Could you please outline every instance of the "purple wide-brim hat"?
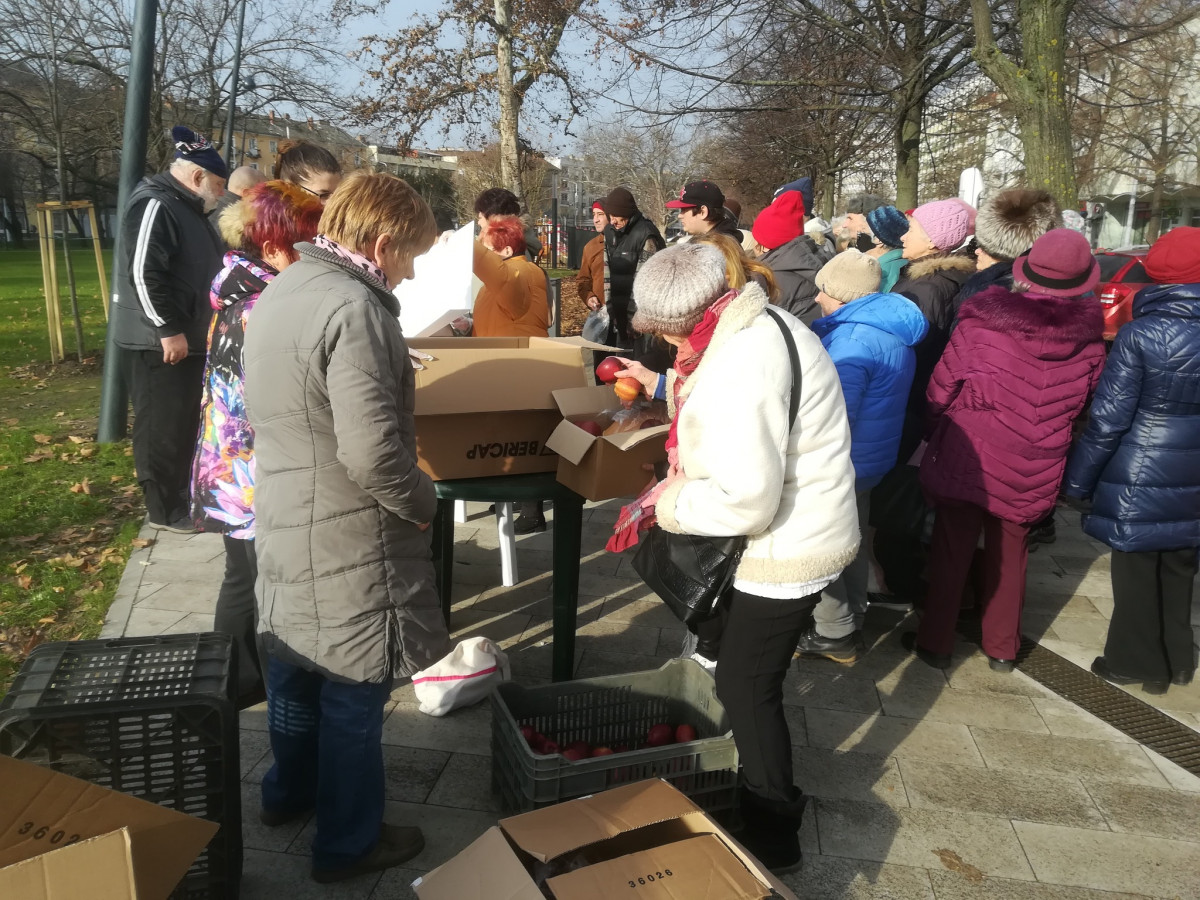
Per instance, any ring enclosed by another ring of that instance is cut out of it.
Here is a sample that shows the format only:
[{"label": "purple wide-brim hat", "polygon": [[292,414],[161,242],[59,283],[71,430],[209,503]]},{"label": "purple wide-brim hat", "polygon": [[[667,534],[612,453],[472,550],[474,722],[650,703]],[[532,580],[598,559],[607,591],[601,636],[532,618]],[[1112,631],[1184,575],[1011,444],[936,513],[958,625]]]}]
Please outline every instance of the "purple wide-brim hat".
[{"label": "purple wide-brim hat", "polygon": [[1056,297],[1075,297],[1094,292],[1100,284],[1100,268],[1093,255],[1088,241],[1081,233],[1065,228],[1058,228],[1050,231],[1038,238],[1028,254],[1017,258],[1013,264],[1013,279],[1031,286],[1031,293]]}]

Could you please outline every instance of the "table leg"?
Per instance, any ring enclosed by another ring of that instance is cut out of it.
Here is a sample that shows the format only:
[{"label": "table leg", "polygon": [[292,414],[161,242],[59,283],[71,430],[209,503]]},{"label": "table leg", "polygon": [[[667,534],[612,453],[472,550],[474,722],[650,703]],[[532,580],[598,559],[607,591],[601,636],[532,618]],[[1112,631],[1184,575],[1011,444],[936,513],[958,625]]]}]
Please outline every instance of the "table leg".
[{"label": "table leg", "polygon": [[569,680],[573,677],[582,527],[582,497],[564,491],[567,495],[554,497],[553,546],[553,589],[552,593],[553,625],[552,678],[555,682]]},{"label": "table leg", "polygon": [[432,548],[437,586],[446,624],[449,630],[452,599],[454,539],[453,500],[439,499],[433,525],[433,544]]}]

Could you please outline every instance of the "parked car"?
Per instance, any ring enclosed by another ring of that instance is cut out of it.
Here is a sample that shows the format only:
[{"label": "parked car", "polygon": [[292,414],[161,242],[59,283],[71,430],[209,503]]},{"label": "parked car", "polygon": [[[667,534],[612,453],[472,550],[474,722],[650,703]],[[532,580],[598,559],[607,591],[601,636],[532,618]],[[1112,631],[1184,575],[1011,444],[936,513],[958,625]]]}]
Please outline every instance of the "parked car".
[{"label": "parked car", "polygon": [[1103,307],[1105,320],[1104,335],[1105,340],[1112,341],[1120,327],[1131,320],[1133,298],[1143,288],[1154,283],[1145,271],[1142,262],[1148,250],[1143,247],[1118,251],[1100,251],[1094,254],[1100,267],[1101,280],[1097,293]]}]

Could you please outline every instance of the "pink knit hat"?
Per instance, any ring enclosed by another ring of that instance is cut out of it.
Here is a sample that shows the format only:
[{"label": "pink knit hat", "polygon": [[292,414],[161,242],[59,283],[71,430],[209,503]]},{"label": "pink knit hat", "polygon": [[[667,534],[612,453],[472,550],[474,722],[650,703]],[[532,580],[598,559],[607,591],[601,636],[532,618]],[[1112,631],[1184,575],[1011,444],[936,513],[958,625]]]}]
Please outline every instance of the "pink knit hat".
[{"label": "pink knit hat", "polygon": [[969,205],[957,198],[929,202],[912,211],[912,218],[922,226],[937,249],[943,251],[952,251],[961,245],[973,231],[975,212]]}]

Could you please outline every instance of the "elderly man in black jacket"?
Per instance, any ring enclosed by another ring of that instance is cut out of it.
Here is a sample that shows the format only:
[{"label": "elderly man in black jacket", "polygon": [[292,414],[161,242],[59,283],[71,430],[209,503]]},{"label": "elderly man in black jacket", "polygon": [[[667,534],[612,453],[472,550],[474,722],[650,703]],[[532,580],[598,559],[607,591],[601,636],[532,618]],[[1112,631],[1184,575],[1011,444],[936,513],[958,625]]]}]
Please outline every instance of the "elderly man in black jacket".
[{"label": "elderly man in black jacket", "polygon": [[210,282],[222,265],[223,245],[205,217],[223,196],[228,169],[209,140],[181,125],[172,130],[177,156],[167,172],[144,179],[133,191],[123,219],[121,270],[113,316],[117,344],[131,352],[131,394],[134,416],[132,439],[137,478],[143,490],[149,522],[157,527],[188,534],[196,529],[189,519],[187,494],[192,455],[198,429],[207,337],[212,315],[209,297]]}]

